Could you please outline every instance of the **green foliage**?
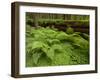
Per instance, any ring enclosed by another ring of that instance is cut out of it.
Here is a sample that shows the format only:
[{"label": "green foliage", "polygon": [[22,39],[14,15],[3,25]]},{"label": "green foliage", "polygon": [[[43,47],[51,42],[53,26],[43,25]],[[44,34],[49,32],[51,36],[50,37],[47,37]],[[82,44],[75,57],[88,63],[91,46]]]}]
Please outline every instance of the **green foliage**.
[{"label": "green foliage", "polygon": [[89,40],[87,39],[88,35],[86,34],[83,35],[87,38],[83,38],[83,36],[79,35],[81,33],[76,33],[71,29],[67,30],[67,33],[66,33],[62,31],[57,31],[59,30],[48,28],[50,27],[44,28],[43,27],[35,28],[31,27],[27,25],[26,28],[26,67],[41,66],[51,66],[64,65],[68,65],[85,64],[89,64]]},{"label": "green foliage", "polygon": [[70,34],[74,33],[74,29],[70,27],[69,26],[66,30],[67,35],[68,34]]}]

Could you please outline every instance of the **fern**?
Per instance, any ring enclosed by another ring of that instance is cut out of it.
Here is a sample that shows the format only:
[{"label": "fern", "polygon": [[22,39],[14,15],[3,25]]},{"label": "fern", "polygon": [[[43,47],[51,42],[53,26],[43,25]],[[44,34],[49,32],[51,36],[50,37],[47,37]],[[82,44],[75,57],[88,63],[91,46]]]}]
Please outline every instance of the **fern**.
[{"label": "fern", "polygon": [[68,31],[67,31],[68,33],[61,31],[57,31],[59,30],[52,28],[54,29],[48,28],[50,27],[44,28],[43,27],[35,28],[31,27],[27,25],[26,30],[26,67],[43,66],[49,66],[66,65],[70,65],[85,64],[89,64],[89,36],[87,34],[83,34],[83,36],[81,33],[70,31],[72,32]]}]

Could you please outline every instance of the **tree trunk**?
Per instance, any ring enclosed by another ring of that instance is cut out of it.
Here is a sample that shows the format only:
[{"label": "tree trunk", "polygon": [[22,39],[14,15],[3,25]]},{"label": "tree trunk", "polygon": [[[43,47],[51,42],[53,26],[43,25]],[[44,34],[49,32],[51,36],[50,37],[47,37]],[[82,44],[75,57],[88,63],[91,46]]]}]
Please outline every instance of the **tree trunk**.
[{"label": "tree trunk", "polygon": [[38,23],[38,14],[34,13],[36,14],[33,14],[34,23],[34,27],[38,27],[39,26]]}]

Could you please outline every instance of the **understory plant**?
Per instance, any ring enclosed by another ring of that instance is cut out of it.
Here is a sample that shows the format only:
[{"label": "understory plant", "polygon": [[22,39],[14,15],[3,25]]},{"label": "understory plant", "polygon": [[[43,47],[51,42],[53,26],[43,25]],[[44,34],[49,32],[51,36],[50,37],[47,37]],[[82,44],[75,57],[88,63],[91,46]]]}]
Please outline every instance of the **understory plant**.
[{"label": "understory plant", "polygon": [[[30,67],[43,66],[55,66],[70,65],[87,64],[89,64],[89,35],[88,35],[84,33],[76,32],[72,32],[70,31],[74,31],[70,29],[68,30],[65,31],[67,32],[60,31],[54,28],[45,27],[47,28],[41,27],[35,28],[28,25],[26,27],[26,67]],[[69,32],[71,33],[69,34],[68,34]]]}]

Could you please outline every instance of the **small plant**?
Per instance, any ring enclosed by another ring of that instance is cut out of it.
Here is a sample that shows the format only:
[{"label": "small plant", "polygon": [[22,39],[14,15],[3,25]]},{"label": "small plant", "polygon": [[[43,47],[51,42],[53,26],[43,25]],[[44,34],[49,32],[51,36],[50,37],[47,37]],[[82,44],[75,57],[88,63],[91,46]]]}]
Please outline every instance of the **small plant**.
[{"label": "small plant", "polygon": [[70,34],[74,33],[74,29],[70,27],[69,26],[66,30],[67,35],[68,34]]}]

